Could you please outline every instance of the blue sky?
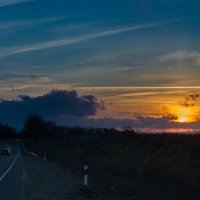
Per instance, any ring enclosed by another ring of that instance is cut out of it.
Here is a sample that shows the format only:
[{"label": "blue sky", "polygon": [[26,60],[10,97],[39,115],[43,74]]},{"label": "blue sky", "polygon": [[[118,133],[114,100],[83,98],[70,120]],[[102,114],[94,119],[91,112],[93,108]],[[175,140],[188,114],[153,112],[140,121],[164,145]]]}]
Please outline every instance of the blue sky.
[{"label": "blue sky", "polygon": [[[22,94],[34,96],[41,95],[49,91],[53,88],[69,90],[74,89],[81,94],[92,94],[105,101],[109,108],[99,116],[115,116],[120,117],[129,116],[128,110],[132,102],[131,112],[134,112],[135,107],[142,106],[141,102],[146,105],[154,104],[151,99],[156,98],[162,101],[161,106],[170,99],[175,102],[180,98],[176,93],[188,94],[199,91],[193,87],[200,86],[199,74],[200,70],[200,38],[200,17],[199,10],[200,2],[196,0],[105,0],[98,1],[87,0],[0,0],[0,97],[4,99],[12,99]],[[157,89],[152,93],[153,87],[160,87],[167,88],[164,92]],[[151,106],[147,112],[156,115]],[[129,102],[125,101],[128,95],[133,97]],[[169,91],[168,87],[174,87],[173,91]],[[144,102],[143,93],[148,99]],[[146,113],[136,109],[136,112]],[[160,99],[160,92],[164,99]],[[113,101],[118,102],[113,105]],[[183,87],[191,87],[186,89]],[[142,88],[149,87],[149,89]]]}]

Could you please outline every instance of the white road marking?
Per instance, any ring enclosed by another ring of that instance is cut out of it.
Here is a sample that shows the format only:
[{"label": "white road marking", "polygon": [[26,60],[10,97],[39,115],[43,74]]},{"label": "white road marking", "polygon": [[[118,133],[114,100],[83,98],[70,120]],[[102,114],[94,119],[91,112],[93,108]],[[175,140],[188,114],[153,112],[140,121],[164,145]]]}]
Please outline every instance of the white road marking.
[{"label": "white road marking", "polygon": [[31,155],[37,157],[38,155],[38,154],[31,152],[27,151],[24,145],[23,144],[23,148],[26,154]]},{"label": "white road marking", "polygon": [[12,168],[19,157],[19,153],[18,156],[17,155],[15,159],[10,166],[4,173],[0,178],[0,181],[2,181]]},{"label": "white road marking", "polygon": [[38,155],[36,153],[30,152],[31,155],[37,157]]},{"label": "white road marking", "polygon": [[30,154],[31,153],[27,151],[24,145],[23,144],[23,148],[26,154]]}]

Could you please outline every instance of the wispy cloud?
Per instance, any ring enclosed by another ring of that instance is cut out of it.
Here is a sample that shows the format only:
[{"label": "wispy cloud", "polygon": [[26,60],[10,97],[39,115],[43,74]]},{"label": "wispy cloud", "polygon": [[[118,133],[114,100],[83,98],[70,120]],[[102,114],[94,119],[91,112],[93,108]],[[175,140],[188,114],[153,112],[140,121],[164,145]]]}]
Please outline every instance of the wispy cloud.
[{"label": "wispy cloud", "polygon": [[122,28],[112,29],[104,31],[93,33],[76,37],[72,38],[65,38],[60,40],[56,40],[44,42],[40,42],[38,43],[21,46],[12,47],[4,48],[0,49],[0,57],[4,57],[6,56],[24,53],[42,50],[53,48],[70,45],[79,43],[90,40],[114,35],[131,31],[135,31],[137,30],[151,28],[169,24],[174,23],[174,21],[169,21],[171,22],[166,22],[150,24],[147,24],[135,26]]},{"label": "wispy cloud", "polygon": [[0,24],[0,30],[4,30],[13,28],[24,27],[30,26],[43,24],[48,23],[54,22],[64,19],[64,17],[51,17],[42,19],[28,20],[22,20],[5,22]]},{"label": "wispy cloud", "polygon": [[182,62],[186,63],[190,62],[188,63],[199,64],[200,62],[200,53],[196,51],[192,51],[186,50],[184,51],[178,51],[174,52],[164,55],[163,55],[159,57],[159,61],[164,62]]},{"label": "wispy cloud", "polygon": [[105,90],[109,91],[114,90],[118,91],[121,90],[128,90],[128,91],[132,89],[146,89],[150,90],[161,89],[200,89],[200,86],[107,86],[95,87],[89,86],[91,87],[79,87],[79,89],[94,90],[94,91],[97,90]]},{"label": "wispy cloud", "polygon": [[[163,92],[161,91],[147,92],[149,91],[141,91],[137,92],[131,93],[122,94],[118,95],[118,97],[127,98],[131,98],[139,96],[158,96],[163,95]],[[164,93],[165,95],[172,94],[177,94],[177,91],[165,91]],[[184,89],[183,91],[179,91],[179,93],[185,93]]]},{"label": "wispy cloud", "polygon": [[85,77],[95,76],[96,74],[100,75],[101,73],[102,75],[106,72],[107,73],[120,73],[130,71],[134,71],[132,70],[136,69],[140,67],[125,66],[109,65],[96,65],[98,66],[91,67],[87,67],[69,70],[66,73],[66,70],[57,70],[57,71],[53,73],[52,77],[63,77],[67,78],[67,77],[71,78],[72,77],[76,78]]},{"label": "wispy cloud", "polygon": [[0,0],[0,7],[2,7],[12,5],[13,5],[21,3],[26,2],[36,1],[34,0]]}]

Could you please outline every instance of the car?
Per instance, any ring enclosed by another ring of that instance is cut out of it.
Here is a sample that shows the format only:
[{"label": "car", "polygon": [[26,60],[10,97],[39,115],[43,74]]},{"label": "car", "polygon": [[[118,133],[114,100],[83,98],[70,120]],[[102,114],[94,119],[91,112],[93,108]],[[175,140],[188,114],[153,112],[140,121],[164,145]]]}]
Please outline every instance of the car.
[{"label": "car", "polygon": [[11,154],[10,148],[1,148],[0,151],[0,155],[3,156],[5,155],[8,156]]}]

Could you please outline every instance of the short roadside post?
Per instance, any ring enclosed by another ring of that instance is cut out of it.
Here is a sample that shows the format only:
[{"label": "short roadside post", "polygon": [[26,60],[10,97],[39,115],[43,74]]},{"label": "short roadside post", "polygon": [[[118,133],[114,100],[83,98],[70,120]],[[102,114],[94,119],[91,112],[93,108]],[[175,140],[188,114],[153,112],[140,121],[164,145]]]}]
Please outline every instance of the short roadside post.
[{"label": "short roadside post", "polygon": [[46,161],[46,153],[44,153],[44,161]]},{"label": "short roadside post", "polygon": [[87,187],[88,185],[88,165],[85,165],[84,168],[84,182],[83,180],[84,184],[84,187]]}]

